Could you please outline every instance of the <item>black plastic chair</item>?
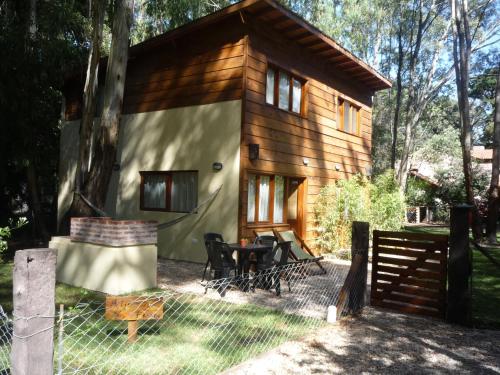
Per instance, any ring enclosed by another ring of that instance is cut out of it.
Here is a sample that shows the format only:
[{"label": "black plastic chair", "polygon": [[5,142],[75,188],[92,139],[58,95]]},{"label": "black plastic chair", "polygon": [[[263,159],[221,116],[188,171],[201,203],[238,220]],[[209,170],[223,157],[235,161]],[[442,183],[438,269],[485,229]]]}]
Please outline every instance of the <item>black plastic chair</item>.
[{"label": "black plastic chair", "polygon": [[278,242],[279,242],[277,237],[275,236],[267,235],[263,235],[261,236],[257,236],[254,241],[255,244],[260,244],[274,246],[272,247],[276,246]]},{"label": "black plastic chair", "polygon": [[224,297],[226,290],[230,283],[228,279],[231,275],[231,271],[233,271],[235,277],[237,274],[236,263],[231,255],[232,251],[230,247],[226,243],[214,240],[210,240],[207,245],[207,253],[210,264],[210,269],[215,272],[211,280],[205,286],[205,293],[207,293],[208,288],[213,288],[217,290],[222,297]]},{"label": "black plastic chair", "polygon": [[[274,288],[279,297],[281,293],[280,277],[283,269],[287,265],[291,244],[290,240],[286,242],[278,242],[272,251],[259,254],[257,262],[257,271],[255,277],[254,287],[260,287],[268,290]],[[289,291],[291,291],[290,278],[285,275],[285,278],[288,283]]]},{"label": "black plastic chair", "polygon": [[[208,243],[209,241],[213,241],[224,242],[222,235],[218,233],[209,232],[204,234],[204,239],[205,247],[208,253]],[[203,282],[205,279],[207,270],[210,263],[210,259],[208,257],[207,260],[201,281]]]}]

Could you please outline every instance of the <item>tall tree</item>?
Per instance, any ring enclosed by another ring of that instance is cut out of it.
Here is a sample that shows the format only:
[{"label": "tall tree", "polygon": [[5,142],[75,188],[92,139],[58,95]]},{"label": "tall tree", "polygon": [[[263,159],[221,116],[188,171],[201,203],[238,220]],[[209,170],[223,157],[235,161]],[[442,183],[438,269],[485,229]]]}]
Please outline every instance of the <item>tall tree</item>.
[{"label": "tall tree", "polygon": [[108,59],[103,97],[103,109],[99,120],[98,141],[88,179],[85,184],[84,193],[87,199],[100,209],[104,208],[107,191],[113,167],[116,157],[125,82],[128,56],[130,30],[133,20],[134,0],[115,0],[110,54]]},{"label": "tall tree", "polygon": [[93,133],[92,131],[93,127],[96,108],[99,70],[99,63],[101,55],[101,47],[103,35],[103,27],[107,0],[98,0],[91,3],[91,16],[92,38],[89,53],[83,97],[83,106],[79,137],[79,151],[75,176],[75,192],[70,210],[70,216],[76,216],[91,215],[92,211],[86,203],[82,201],[80,194],[83,185],[86,181],[88,177],[88,170],[90,158]]},{"label": "tall tree", "polygon": [[495,245],[497,242],[496,236],[497,232],[498,212],[500,207],[499,202],[500,197],[499,190],[500,156],[500,65],[498,68],[495,96],[494,123],[493,148],[492,170],[488,201],[488,211],[487,226],[488,242]]}]

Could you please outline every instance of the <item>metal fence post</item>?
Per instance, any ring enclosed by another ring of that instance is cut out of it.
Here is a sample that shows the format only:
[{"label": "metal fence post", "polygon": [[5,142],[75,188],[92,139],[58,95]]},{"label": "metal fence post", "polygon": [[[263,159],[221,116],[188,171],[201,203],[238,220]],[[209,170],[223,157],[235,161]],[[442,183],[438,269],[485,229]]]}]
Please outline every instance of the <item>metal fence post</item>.
[{"label": "metal fence post", "polygon": [[448,322],[466,325],[471,325],[471,279],[472,269],[471,252],[469,244],[469,219],[471,210],[471,206],[467,205],[460,205],[451,208],[448,270],[447,312],[446,317]]},{"label": "metal fence post", "polygon": [[17,251],[15,255],[13,275],[13,295],[14,319],[11,359],[12,375],[44,375],[53,374],[53,336],[55,312],[55,283],[56,251],[52,249],[28,249]]},{"label": "metal fence post", "polygon": [[349,310],[354,313],[359,312],[366,304],[367,275],[369,240],[369,222],[359,222],[355,221],[352,225],[352,237],[351,254],[352,260],[358,254],[363,257],[360,269],[355,276],[353,286],[350,290],[349,295]]}]

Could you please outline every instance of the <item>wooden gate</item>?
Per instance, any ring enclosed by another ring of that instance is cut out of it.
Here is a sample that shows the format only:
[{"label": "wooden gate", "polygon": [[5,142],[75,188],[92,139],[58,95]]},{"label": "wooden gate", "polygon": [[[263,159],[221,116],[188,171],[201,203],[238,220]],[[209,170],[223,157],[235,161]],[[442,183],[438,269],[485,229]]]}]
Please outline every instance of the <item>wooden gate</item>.
[{"label": "wooden gate", "polygon": [[393,309],[398,311],[444,318],[446,309],[446,290],[447,270],[448,236],[403,232],[374,231],[373,236],[372,276],[371,291],[371,305]]}]

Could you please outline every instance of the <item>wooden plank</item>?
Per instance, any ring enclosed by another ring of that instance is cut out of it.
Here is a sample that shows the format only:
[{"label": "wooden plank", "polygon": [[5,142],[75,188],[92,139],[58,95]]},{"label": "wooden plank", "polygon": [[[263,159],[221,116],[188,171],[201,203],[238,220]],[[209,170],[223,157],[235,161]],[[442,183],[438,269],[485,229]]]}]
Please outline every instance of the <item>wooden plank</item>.
[{"label": "wooden plank", "polygon": [[427,316],[441,318],[443,317],[443,312],[433,309],[411,305],[407,305],[394,303],[386,301],[382,301],[373,299],[371,301],[372,306],[382,307],[383,308],[387,308],[398,311],[404,313],[408,313]]},{"label": "wooden plank", "polygon": [[242,79],[243,73],[243,69],[240,67],[233,68],[198,74],[171,79],[159,80],[137,84],[131,84],[126,86],[127,94],[132,95],[137,92],[151,92],[160,91],[168,89],[173,89],[181,87],[191,86],[194,84],[214,82],[238,78]]},{"label": "wooden plank", "polygon": [[443,295],[438,290],[428,289],[414,286],[402,285],[396,285],[389,282],[382,282],[379,279],[375,287],[376,291],[397,292],[412,295],[421,296],[433,299],[438,299]]},{"label": "wooden plank", "polygon": [[165,90],[146,93],[137,93],[133,95],[128,94],[124,102],[128,105],[133,105],[139,103],[154,102],[161,100],[170,98],[187,97],[195,95],[200,95],[204,93],[222,92],[237,89],[241,89],[242,85],[242,80],[236,77],[235,79],[221,80],[214,82],[204,83],[200,82],[194,85]]},{"label": "wooden plank", "polygon": [[403,276],[411,276],[422,279],[441,280],[441,276],[440,273],[425,271],[413,270],[404,268],[387,266],[388,265],[382,265],[378,264],[378,273],[382,272],[387,273]]},{"label": "wooden plank", "polygon": [[418,258],[416,260],[405,258],[407,259],[382,256],[379,256],[378,262],[385,264],[401,266],[405,266],[410,269],[427,270],[439,273],[442,268],[441,263],[435,263],[425,262],[426,259]]},{"label": "wooden plank", "polygon": [[338,153],[335,148],[324,148],[321,150],[312,149],[307,147],[265,138],[246,134],[244,139],[249,143],[258,143],[262,149],[273,150],[300,156],[314,158],[321,158],[321,159],[337,163],[341,163],[352,166],[365,167],[371,167],[371,160],[366,154],[354,153],[350,156],[347,156],[342,153]]},{"label": "wooden plank", "polygon": [[384,238],[380,238],[380,243],[379,241],[380,246],[384,246],[397,247],[407,249],[413,249],[426,250],[428,251],[423,253],[436,253],[436,251],[439,251],[439,254],[443,254],[446,249],[442,242],[437,242],[431,241],[427,242],[412,240],[397,240]]},{"label": "wooden plank", "polygon": [[189,96],[190,97],[181,97],[169,98],[151,102],[144,102],[132,104],[124,106],[124,113],[128,114],[154,111],[166,109],[186,106],[207,104],[237,99],[241,99],[241,90],[237,89],[238,90],[226,91],[212,93]]},{"label": "wooden plank", "polygon": [[442,260],[443,258],[442,254],[438,253],[423,251],[409,250],[411,249],[390,248],[379,245],[378,250],[380,255],[381,254],[398,255],[403,256],[421,258],[436,260]]},{"label": "wooden plank", "polygon": [[380,238],[404,239],[409,240],[431,241],[444,243],[448,241],[448,235],[430,234],[426,234],[407,232],[385,231],[378,231],[374,231],[374,235],[376,235]]},{"label": "wooden plank", "polygon": [[115,296],[107,295],[105,302],[105,319],[110,320],[159,320],[163,319],[163,298],[159,297],[123,296]]},{"label": "wooden plank", "polygon": [[[437,291],[443,291],[439,280],[424,280],[412,277],[404,276],[399,276],[389,275],[377,272],[376,277],[377,283],[380,279],[380,281],[387,281],[393,283],[392,285],[402,285],[420,287]],[[375,283],[374,286],[382,284]]]},{"label": "wooden plank", "polygon": [[412,295],[399,294],[385,291],[383,292],[375,291],[372,299],[391,302],[402,302],[402,303],[433,308],[440,310],[444,308],[444,303],[434,299],[429,299],[418,296]]}]

